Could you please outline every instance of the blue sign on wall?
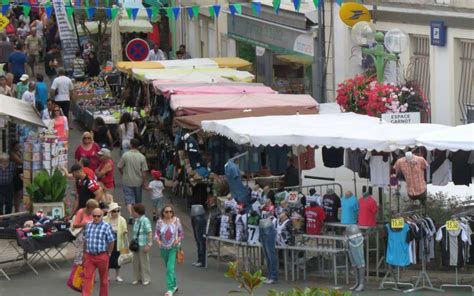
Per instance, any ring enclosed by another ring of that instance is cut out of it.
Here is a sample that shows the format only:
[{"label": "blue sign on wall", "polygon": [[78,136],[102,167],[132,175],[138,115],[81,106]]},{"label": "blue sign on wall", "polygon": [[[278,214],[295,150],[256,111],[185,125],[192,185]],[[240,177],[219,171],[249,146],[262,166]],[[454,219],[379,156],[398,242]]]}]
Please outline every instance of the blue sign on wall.
[{"label": "blue sign on wall", "polygon": [[432,21],[430,26],[431,44],[431,45],[436,46],[445,46],[446,42],[446,26],[445,26],[443,21]]}]

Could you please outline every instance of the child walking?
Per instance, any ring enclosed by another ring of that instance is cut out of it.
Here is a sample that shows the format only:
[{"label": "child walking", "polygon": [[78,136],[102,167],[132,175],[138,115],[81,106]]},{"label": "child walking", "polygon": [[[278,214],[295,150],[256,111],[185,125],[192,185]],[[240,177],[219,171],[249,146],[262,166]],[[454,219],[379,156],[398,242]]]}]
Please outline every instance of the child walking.
[{"label": "child walking", "polygon": [[163,201],[162,202],[163,196],[164,185],[161,180],[162,176],[161,172],[157,170],[151,170],[151,174],[154,180],[150,182],[147,189],[152,191],[152,197],[151,197],[153,204],[153,221],[157,221],[158,217],[157,214],[160,213]]}]

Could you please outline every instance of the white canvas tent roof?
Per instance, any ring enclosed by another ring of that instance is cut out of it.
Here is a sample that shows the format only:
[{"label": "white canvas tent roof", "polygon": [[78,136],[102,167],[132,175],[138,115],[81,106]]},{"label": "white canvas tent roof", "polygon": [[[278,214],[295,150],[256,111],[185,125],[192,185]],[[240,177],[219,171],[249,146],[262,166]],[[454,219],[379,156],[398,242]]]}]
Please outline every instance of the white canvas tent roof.
[{"label": "white canvas tent roof", "polygon": [[24,123],[42,127],[46,127],[36,109],[32,105],[28,103],[9,96],[0,95],[0,101],[2,102],[0,105],[0,115],[9,116],[13,121],[17,121],[20,123]]},{"label": "white canvas tent roof", "polygon": [[474,149],[474,123],[469,124],[457,126],[426,134],[423,135],[417,138],[417,144],[425,147],[429,150],[438,149],[443,150],[458,151],[456,150],[473,151]]},{"label": "white canvas tent roof", "polygon": [[431,124],[393,124],[382,121],[378,118],[350,113],[342,113],[338,114],[300,115],[259,117],[210,121],[202,121],[203,131],[216,133],[229,138],[239,144],[249,144],[253,146],[276,146],[291,145],[341,147],[345,148],[384,151],[392,151],[416,145],[416,139],[423,134],[448,128],[446,126]]}]

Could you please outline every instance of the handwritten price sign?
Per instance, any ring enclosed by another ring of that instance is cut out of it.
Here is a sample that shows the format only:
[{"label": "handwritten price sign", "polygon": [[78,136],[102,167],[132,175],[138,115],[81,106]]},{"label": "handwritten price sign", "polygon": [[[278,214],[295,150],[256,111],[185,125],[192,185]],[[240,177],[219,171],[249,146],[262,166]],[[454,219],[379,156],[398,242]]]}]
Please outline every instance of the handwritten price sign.
[{"label": "handwritten price sign", "polygon": [[400,229],[404,227],[404,219],[402,218],[393,218],[395,219],[391,219],[391,228],[394,229]]},{"label": "handwritten price sign", "polygon": [[459,222],[460,221],[454,220],[450,220],[446,221],[446,229],[449,231],[454,231],[459,230],[460,227]]},{"label": "handwritten price sign", "polygon": [[0,14],[0,30],[3,30],[10,22],[8,18],[3,15]]}]

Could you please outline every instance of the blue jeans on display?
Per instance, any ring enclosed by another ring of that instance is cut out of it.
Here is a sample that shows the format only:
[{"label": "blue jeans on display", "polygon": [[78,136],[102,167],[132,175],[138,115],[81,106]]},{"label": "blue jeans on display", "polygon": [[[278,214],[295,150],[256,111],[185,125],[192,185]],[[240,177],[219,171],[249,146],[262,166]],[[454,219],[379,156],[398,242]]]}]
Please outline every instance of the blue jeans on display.
[{"label": "blue jeans on display", "polygon": [[260,239],[266,262],[267,262],[268,278],[271,280],[278,281],[278,260],[275,247],[276,241],[276,232],[275,228],[271,225],[267,227],[260,227],[259,231],[260,233]]}]

